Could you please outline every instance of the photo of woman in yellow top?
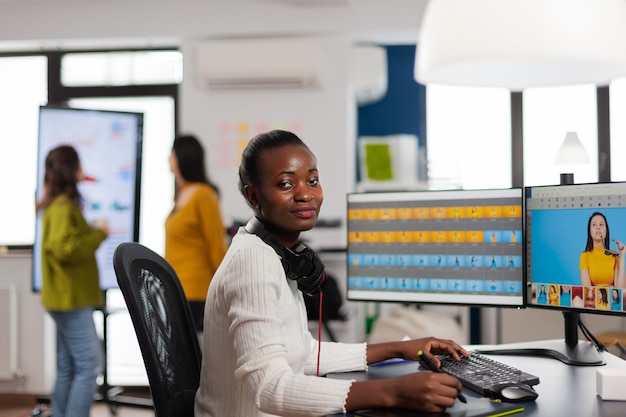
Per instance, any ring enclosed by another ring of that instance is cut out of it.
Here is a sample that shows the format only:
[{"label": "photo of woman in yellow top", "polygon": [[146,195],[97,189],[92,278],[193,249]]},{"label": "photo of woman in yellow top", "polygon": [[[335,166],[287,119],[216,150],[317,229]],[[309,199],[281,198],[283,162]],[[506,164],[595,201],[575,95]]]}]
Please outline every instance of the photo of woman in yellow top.
[{"label": "photo of woman in yellow top", "polygon": [[597,290],[596,297],[596,308],[604,310],[608,310],[609,306],[607,288],[600,288]]},{"label": "photo of woman in yellow top", "polygon": [[588,234],[585,250],[580,256],[580,272],[581,282],[583,286],[603,286],[626,287],[626,276],[624,267],[625,251],[625,245],[618,240],[614,240],[617,250],[613,251],[609,250],[609,246],[611,241],[610,237],[609,226],[606,217],[601,212],[594,212],[589,218],[587,230]]},{"label": "photo of woman in yellow top", "polygon": [[548,296],[548,303],[551,305],[559,305],[559,293],[558,293],[556,285],[549,285]]}]

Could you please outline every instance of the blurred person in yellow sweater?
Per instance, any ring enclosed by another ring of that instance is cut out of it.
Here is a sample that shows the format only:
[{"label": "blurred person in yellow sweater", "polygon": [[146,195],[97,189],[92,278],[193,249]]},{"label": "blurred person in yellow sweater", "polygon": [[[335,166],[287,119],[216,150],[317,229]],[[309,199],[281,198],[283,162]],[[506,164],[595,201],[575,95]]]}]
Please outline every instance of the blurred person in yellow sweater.
[{"label": "blurred person in yellow sweater", "polygon": [[218,188],[208,180],[205,168],[205,160],[203,147],[194,135],[180,135],[175,138],[170,155],[170,168],[175,178],[176,188],[174,207],[165,221],[165,258],[176,271],[190,305],[197,331],[201,332],[203,328],[204,305],[210,282],[227,249],[226,233],[220,208]]}]

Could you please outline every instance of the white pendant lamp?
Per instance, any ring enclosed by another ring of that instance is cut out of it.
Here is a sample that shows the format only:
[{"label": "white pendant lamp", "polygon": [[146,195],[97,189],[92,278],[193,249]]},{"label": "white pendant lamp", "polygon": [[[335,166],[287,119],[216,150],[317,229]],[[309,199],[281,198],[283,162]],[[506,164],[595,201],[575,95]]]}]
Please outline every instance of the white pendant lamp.
[{"label": "white pendant lamp", "polygon": [[590,160],[588,155],[576,132],[567,132],[565,138],[556,155],[555,164],[564,165],[580,165],[589,164]]},{"label": "white pendant lamp", "polygon": [[422,84],[434,84],[481,87],[504,87],[516,92],[525,88],[593,83],[600,86],[607,85],[612,79],[626,75],[626,1],[619,0],[429,0],[423,19],[416,54],[415,79]]}]

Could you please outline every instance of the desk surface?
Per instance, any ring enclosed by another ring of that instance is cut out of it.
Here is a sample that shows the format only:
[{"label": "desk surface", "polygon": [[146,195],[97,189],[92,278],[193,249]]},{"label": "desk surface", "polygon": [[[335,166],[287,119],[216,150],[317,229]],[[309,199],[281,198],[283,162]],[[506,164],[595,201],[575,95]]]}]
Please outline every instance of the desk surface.
[{"label": "desk surface", "polygon": [[[535,388],[539,395],[535,402],[524,402],[525,411],[514,416],[531,416],[538,417],[557,416],[580,417],[622,417],[626,415],[626,401],[605,401],[596,395],[596,370],[601,367],[595,366],[575,366],[567,365],[555,359],[543,357],[496,355],[488,355],[493,358],[539,377],[541,382]],[[394,377],[417,371],[418,367],[416,363],[406,362],[393,365],[370,367],[369,372],[356,372],[341,374],[332,374],[327,377],[335,378],[363,380]],[[603,355],[607,363],[603,368],[619,368],[626,369],[626,361],[604,351]],[[476,393],[464,388],[463,392],[467,396],[480,397]]]}]

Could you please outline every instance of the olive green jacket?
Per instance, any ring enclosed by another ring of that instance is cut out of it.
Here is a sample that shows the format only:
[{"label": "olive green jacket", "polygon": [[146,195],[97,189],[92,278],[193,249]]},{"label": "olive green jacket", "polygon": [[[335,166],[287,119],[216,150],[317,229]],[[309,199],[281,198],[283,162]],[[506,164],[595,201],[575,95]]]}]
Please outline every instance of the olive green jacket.
[{"label": "olive green jacket", "polygon": [[46,309],[52,311],[68,311],[89,306],[96,307],[102,306],[103,300],[103,293],[99,286],[99,277],[95,254],[96,249],[107,237],[104,231],[91,227],[83,217],[80,207],[66,196],[62,195],[55,198],[43,212],[42,219],[41,262],[43,281],[41,293],[41,302]]}]

